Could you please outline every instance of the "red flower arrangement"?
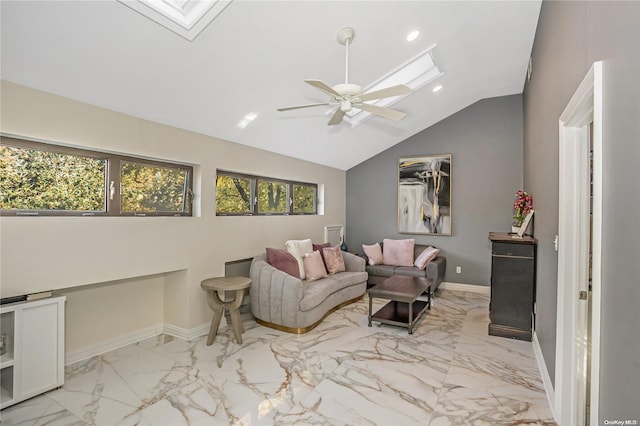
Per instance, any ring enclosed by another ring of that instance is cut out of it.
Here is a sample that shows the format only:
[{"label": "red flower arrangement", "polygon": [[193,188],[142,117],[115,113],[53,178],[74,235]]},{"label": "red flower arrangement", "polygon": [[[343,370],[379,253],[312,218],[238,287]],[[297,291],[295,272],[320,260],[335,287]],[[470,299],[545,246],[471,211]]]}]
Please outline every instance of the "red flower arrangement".
[{"label": "red flower arrangement", "polygon": [[513,220],[514,218],[513,225],[518,227],[521,226],[526,216],[529,212],[533,210],[533,197],[527,192],[522,190],[518,190],[515,195],[516,198],[513,204],[514,213]]}]

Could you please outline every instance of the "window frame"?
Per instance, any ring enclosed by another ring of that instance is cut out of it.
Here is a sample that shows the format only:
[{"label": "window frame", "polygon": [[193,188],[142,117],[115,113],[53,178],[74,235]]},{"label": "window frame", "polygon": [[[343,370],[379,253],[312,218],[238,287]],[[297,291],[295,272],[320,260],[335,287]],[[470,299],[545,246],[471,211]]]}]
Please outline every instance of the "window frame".
[{"label": "window frame", "polygon": [[[66,210],[7,209],[0,209],[0,216],[64,216],[85,217],[104,216],[137,217],[193,217],[193,166],[179,163],[111,153],[95,150],[74,147],[46,142],[41,142],[4,135],[0,135],[0,145],[36,150],[82,157],[100,159],[105,161],[104,187],[104,211]],[[174,212],[121,212],[121,169],[123,161],[186,171],[186,178],[183,202],[183,211],[178,213]],[[113,196],[109,193],[112,186],[114,191]]]},{"label": "window frame", "polygon": [[[258,175],[252,175],[219,169],[216,169],[216,181],[219,176],[225,176],[235,178],[249,179],[251,191],[250,200],[250,212],[226,213],[219,213],[217,207],[218,195],[216,192],[216,216],[289,216],[318,215],[318,207],[319,203],[318,196],[318,184],[311,183]],[[257,193],[258,189],[258,185],[260,181],[265,182],[282,183],[286,185],[286,190],[285,201],[286,207],[284,212],[260,212],[258,206],[258,198]],[[293,189],[294,185],[313,187],[313,212],[293,212]]]}]

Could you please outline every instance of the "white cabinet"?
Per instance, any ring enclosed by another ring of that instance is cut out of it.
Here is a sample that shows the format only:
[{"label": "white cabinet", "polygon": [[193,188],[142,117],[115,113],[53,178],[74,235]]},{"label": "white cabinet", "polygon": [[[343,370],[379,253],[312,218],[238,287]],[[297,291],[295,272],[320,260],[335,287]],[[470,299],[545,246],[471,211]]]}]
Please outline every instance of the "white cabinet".
[{"label": "white cabinet", "polygon": [[4,408],[54,388],[62,386],[64,382],[64,304],[67,297],[55,296],[44,299],[10,304],[0,306],[0,328],[4,339],[5,353],[0,356],[0,408]]}]

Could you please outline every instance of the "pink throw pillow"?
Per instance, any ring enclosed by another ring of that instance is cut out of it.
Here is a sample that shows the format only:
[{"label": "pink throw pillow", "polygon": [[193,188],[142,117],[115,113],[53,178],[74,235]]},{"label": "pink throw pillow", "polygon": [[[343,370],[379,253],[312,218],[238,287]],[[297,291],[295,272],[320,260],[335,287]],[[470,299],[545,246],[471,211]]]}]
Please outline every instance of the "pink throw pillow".
[{"label": "pink throw pillow", "polygon": [[405,239],[401,240],[383,239],[383,245],[384,249],[383,253],[384,265],[403,266],[413,266],[413,258],[415,239]]},{"label": "pink throw pillow", "polygon": [[346,271],[344,260],[340,248],[337,244],[335,247],[324,248],[322,249],[325,261],[329,274],[333,274]]},{"label": "pink throw pillow", "polygon": [[440,250],[431,246],[429,246],[423,250],[423,252],[419,255],[414,264],[418,269],[424,270],[429,262],[436,258],[439,254]]},{"label": "pink throw pillow", "polygon": [[383,264],[383,255],[382,250],[379,243],[372,245],[362,245],[364,253],[368,257],[368,261],[369,265],[374,265]]},{"label": "pink throw pillow", "polygon": [[313,251],[303,255],[303,262],[307,281],[314,281],[323,278],[327,276],[327,272],[323,261],[321,255],[319,251]]},{"label": "pink throw pillow", "polygon": [[288,274],[297,278],[300,278],[298,263],[294,256],[286,250],[279,249],[273,248],[266,248],[267,262],[274,267]]},{"label": "pink throw pillow", "polygon": [[324,255],[322,251],[323,248],[326,248],[331,247],[331,243],[324,243],[320,244],[313,244],[312,246],[314,251],[319,251],[322,257],[324,263]]}]

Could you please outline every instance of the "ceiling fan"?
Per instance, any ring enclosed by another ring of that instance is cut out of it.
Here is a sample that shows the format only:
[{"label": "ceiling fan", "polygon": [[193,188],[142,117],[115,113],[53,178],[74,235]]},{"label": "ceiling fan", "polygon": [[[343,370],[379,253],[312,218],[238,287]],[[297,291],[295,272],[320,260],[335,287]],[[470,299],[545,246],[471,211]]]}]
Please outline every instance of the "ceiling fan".
[{"label": "ceiling fan", "polygon": [[337,35],[337,40],[340,44],[345,45],[346,52],[345,61],[345,83],[335,85],[332,87],[319,80],[305,80],[305,82],[331,96],[334,100],[327,102],[310,104],[279,108],[278,111],[287,111],[297,109],[320,106],[331,105],[340,105],[327,125],[336,125],[341,122],[345,114],[349,112],[354,108],[360,109],[382,117],[397,121],[405,117],[406,113],[396,110],[365,103],[367,101],[403,95],[411,93],[411,89],[405,85],[397,85],[366,93],[364,94],[361,86],[348,82],[349,72],[348,66],[349,52],[349,45],[352,41],[354,37],[354,32],[353,28],[347,27],[339,31]]}]

